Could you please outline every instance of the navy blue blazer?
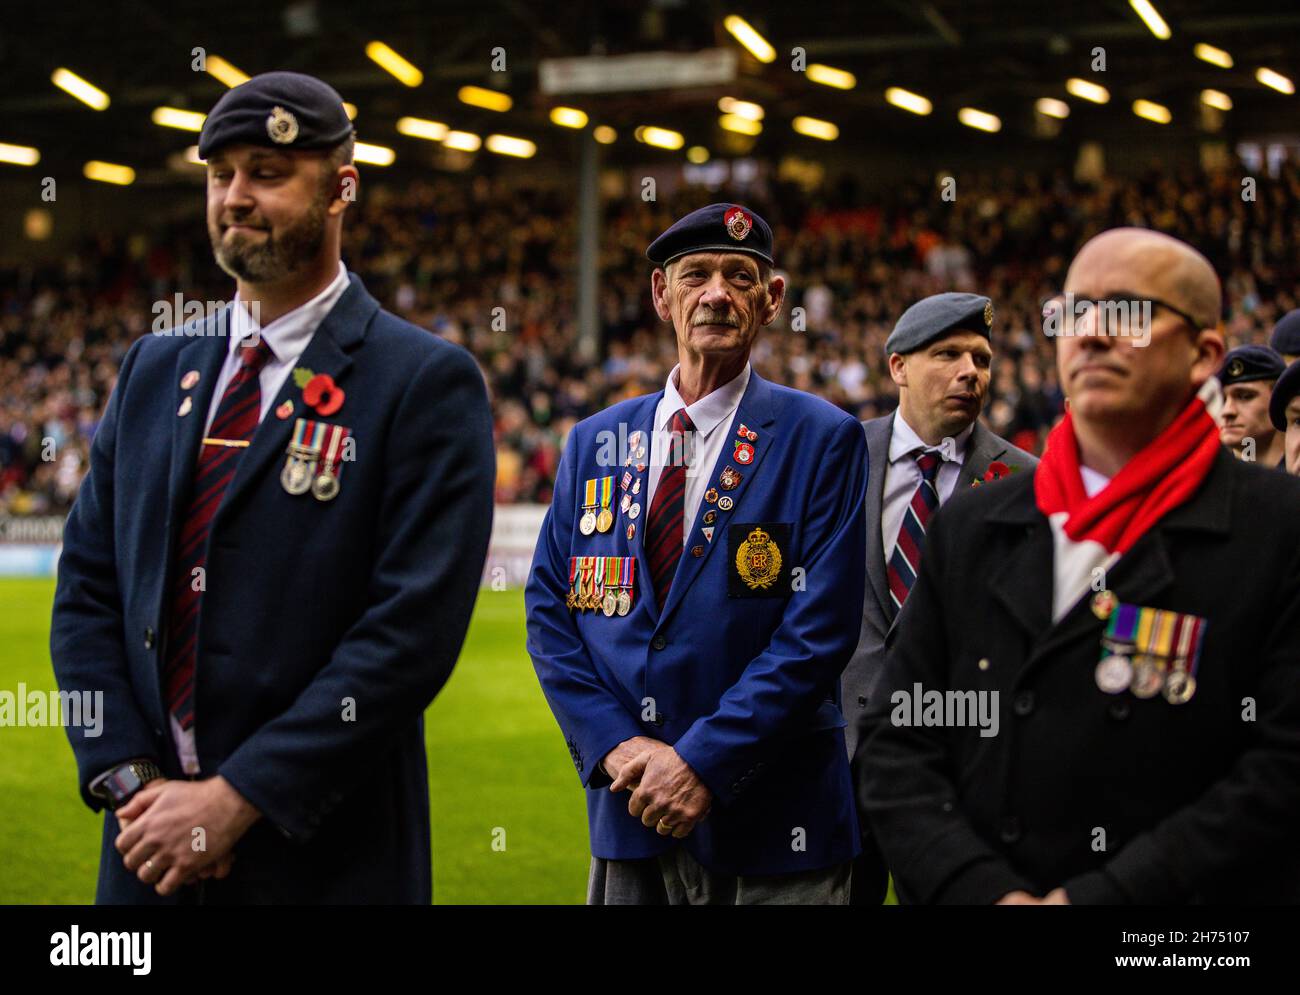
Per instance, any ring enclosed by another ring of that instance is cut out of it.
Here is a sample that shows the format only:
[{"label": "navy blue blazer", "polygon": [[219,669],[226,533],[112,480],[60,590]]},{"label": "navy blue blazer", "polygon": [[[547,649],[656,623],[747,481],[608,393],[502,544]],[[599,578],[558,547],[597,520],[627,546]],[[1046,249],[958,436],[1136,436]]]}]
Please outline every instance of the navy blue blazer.
[{"label": "navy blue blazer", "polygon": [[[326,419],[307,407],[291,375],[258,428],[211,524],[196,666],[196,744],[202,776],[222,775],[265,816],[238,842],[231,876],[164,900],[125,869],[115,848],[116,818],[105,815],[97,898],[100,903],[203,901],[240,903],[429,902],[431,898],[429,807],[422,713],[446,681],[461,649],[482,573],[491,524],[495,465],[491,418],[483,378],[468,352],[384,311],[353,274],[349,287],[315,332],[297,366],[330,375],[345,392],[343,407]],[[169,777],[181,774],[160,683],[169,564],[187,501],[208,405],[229,344],[215,317],[165,335],[144,335],[129,350],[92,445],[89,470],[66,524],[51,628],[51,655],[61,689],[103,691],[106,723],[99,739],[69,728],[83,799],[94,810],[102,807],[86,788],[95,775],[131,757],[153,758]],[[355,440],[355,460],[342,465],[339,495],[329,502],[287,493],[278,477],[298,417],[346,425]],[[192,391],[180,386],[190,369],[201,373]],[[294,414],[281,420],[274,408],[292,400]],[[193,396],[188,416],[177,414],[185,396]]]},{"label": "navy blue blazer", "polygon": [[[586,791],[592,855],[614,859],[645,858],[683,844],[702,865],[724,874],[767,874],[815,870],[852,859],[859,844],[837,683],[856,646],[865,581],[863,498],[868,470],[865,439],[858,421],[819,398],[765,381],[753,373],[709,481],[717,500],[701,503],[662,613],[658,611],[643,545],[648,468],[625,467],[622,441],[639,429],[647,451],[660,393],[624,401],[578,424],[570,434],[526,589],[528,649]],[[598,763],[619,742],[641,734],[671,743],[715,795],[712,811],[683,842],[663,837],[627,813],[628,794],[613,795]],[[635,556],[635,597],[626,617],[566,608],[570,556]],[[617,506],[614,528],[585,537],[579,529],[585,480],[615,474],[617,495],[625,471],[641,482],[635,536],[628,540],[629,513]],[[770,588],[754,587],[740,572],[754,541],[778,549],[781,575]],[[734,459],[740,425],[757,433],[749,464]],[[729,467],[741,475],[738,484],[727,490],[722,474]]]}]

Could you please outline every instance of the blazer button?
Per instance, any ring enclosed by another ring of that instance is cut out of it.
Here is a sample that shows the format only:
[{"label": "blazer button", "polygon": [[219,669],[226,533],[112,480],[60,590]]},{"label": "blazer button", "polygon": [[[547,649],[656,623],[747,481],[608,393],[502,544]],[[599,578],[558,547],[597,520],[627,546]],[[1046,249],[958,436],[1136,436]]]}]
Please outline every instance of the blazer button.
[{"label": "blazer button", "polygon": [[865,695],[858,696],[858,705],[865,707],[867,703],[867,699]]},{"label": "blazer button", "polygon": [[1021,830],[1020,823],[1017,817],[1013,816],[1009,816],[1003,820],[1000,832],[1000,837],[1003,842],[1009,844],[1013,844],[1019,841],[1021,837]]},{"label": "blazer button", "polygon": [[144,631],[144,645],[147,650],[151,650],[153,648],[155,641],[155,630],[151,627],[146,627]]},{"label": "blazer button", "polygon": [[1130,705],[1128,701],[1122,700],[1111,701],[1108,710],[1110,717],[1118,721],[1124,721],[1130,716]]},{"label": "blazer button", "polygon": [[1016,715],[1020,717],[1025,717],[1029,715],[1033,712],[1035,705],[1034,692],[1027,690],[1017,694],[1013,702],[1013,710]]},{"label": "blazer button", "polygon": [[657,713],[657,711],[651,721],[654,726],[659,727],[663,727],[665,719],[662,713]]},{"label": "blazer button", "polygon": [[658,650],[663,650],[667,644],[666,638],[661,633],[654,636],[651,644],[653,649]]}]

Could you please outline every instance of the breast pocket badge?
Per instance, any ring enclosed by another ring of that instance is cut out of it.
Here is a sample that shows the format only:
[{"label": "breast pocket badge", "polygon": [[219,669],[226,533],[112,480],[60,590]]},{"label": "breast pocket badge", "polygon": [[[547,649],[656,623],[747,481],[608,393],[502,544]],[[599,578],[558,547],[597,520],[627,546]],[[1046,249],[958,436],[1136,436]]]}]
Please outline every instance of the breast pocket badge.
[{"label": "breast pocket badge", "polygon": [[791,591],[791,568],[790,545],[791,525],[787,523],[736,523],[728,526],[728,597],[739,598],[787,597]]}]

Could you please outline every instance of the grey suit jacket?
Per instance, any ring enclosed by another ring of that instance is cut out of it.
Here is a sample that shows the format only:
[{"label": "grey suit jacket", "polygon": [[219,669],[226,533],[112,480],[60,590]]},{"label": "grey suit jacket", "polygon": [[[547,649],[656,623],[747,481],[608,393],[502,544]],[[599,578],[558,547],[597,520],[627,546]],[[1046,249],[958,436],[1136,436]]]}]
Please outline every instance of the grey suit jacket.
[{"label": "grey suit jacket", "polygon": [[[886,639],[897,618],[888,589],[881,524],[884,488],[894,418],[891,414],[862,422],[868,443],[869,469],[865,499],[867,584],[859,644],[841,679],[843,709],[847,722],[846,737],[850,760],[857,745],[857,724],[883,667]],[[1036,466],[1038,459],[991,432],[977,421],[968,442],[965,457],[953,495],[972,486],[977,478],[982,478],[993,461],[1000,460],[1020,473]]]}]

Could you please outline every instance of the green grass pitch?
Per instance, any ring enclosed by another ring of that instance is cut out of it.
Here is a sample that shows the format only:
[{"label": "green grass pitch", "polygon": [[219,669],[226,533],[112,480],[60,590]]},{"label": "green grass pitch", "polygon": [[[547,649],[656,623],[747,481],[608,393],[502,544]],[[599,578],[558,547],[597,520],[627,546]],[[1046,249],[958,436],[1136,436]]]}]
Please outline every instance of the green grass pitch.
[{"label": "green grass pitch", "polygon": [[[580,903],[585,897],[588,857],[584,800],[563,739],[548,709],[526,653],[522,592],[481,592],[465,649],[449,682],[426,714],[426,738],[429,758],[435,904]],[[0,824],[0,903],[85,903],[93,900],[101,820],[78,799],[72,752],[62,728],[0,727],[0,798],[5,799],[5,815]],[[0,579],[0,689],[16,692],[20,681],[32,690],[55,688],[48,652],[48,628],[54,581]],[[492,845],[504,829],[504,850]]]}]

